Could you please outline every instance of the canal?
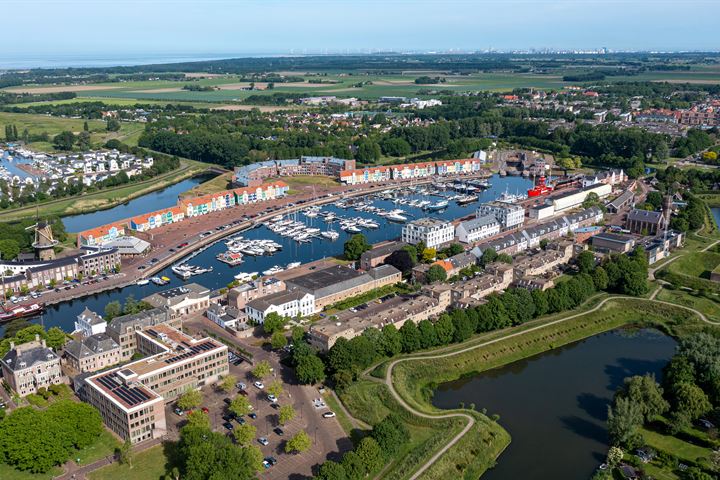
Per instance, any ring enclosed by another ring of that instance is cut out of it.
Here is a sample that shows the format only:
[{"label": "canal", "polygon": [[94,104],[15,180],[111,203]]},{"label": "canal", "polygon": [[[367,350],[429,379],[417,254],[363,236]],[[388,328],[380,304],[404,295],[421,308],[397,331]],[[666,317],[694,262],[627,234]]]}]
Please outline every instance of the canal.
[{"label": "canal", "polygon": [[151,192],[109,209],[83,214],[67,216],[62,218],[66,231],[71,232],[81,232],[105,224],[176,205],[178,200],[178,195],[201,183],[208,181],[216,175],[210,174],[201,174],[162,189]]},{"label": "canal", "polygon": [[[73,331],[75,318],[86,307],[102,314],[107,303],[116,300],[123,302],[130,294],[137,300],[156,292],[191,282],[195,282],[213,289],[224,287],[240,272],[261,272],[276,265],[284,267],[289,263],[297,261],[304,263],[341,254],[344,242],[351,236],[335,224],[334,228],[340,235],[337,240],[332,241],[319,237],[308,243],[298,243],[293,240],[274,233],[263,226],[241,233],[247,239],[273,239],[284,247],[274,255],[257,257],[245,256],[243,264],[233,267],[217,261],[216,255],[227,250],[223,241],[215,243],[188,260],[190,265],[212,266],[214,271],[193,277],[185,282],[174,275],[169,267],[157,274],[172,279],[168,285],[160,287],[151,283],[143,286],[135,285],[49,306],[43,316],[32,321],[38,323],[42,321],[46,328],[57,326],[68,332]],[[419,208],[394,203],[387,200],[372,200],[373,204],[384,209],[402,208],[410,220],[424,216],[432,216],[450,220],[472,214],[480,203],[493,200],[506,191],[510,193],[524,193],[531,185],[532,181],[521,177],[501,177],[496,175],[489,179],[491,187],[479,194],[479,201],[465,205],[458,205],[452,200],[445,211],[426,214]],[[372,218],[380,224],[379,229],[363,230],[369,242],[374,243],[401,237],[402,224],[390,222],[371,213],[339,208],[333,204],[328,204],[322,210],[335,212],[342,217],[359,217]],[[146,200],[147,195],[129,202],[133,207],[125,211],[121,219],[161,207],[156,200]],[[75,224],[87,228],[111,221],[106,217],[112,210],[76,216]],[[319,218],[308,218],[298,212],[297,220],[324,230],[329,227]],[[435,201],[440,197],[415,194],[405,198]],[[84,221],[90,216],[95,216],[95,222]],[[153,203],[153,208],[144,208]],[[175,189],[174,197],[180,191]],[[0,325],[0,335],[3,329]]]},{"label": "canal", "polygon": [[500,414],[499,423],[511,434],[512,442],[499,458],[496,467],[485,474],[482,480],[533,480],[588,479],[604,460],[607,450],[606,416],[607,408],[616,390],[627,376],[653,373],[659,381],[662,369],[674,353],[676,342],[671,338],[653,329],[635,330],[621,329],[598,335],[497,369],[441,385],[434,394],[433,405],[445,409],[456,408],[462,402],[466,406],[474,403],[477,410],[485,408],[489,414]]}]

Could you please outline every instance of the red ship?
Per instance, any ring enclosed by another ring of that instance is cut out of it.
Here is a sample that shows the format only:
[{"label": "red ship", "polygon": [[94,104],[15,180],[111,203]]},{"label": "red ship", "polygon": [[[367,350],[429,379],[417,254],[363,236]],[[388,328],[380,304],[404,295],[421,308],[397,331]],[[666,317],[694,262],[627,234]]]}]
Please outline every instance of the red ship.
[{"label": "red ship", "polygon": [[15,319],[35,316],[40,315],[44,310],[44,305],[40,304],[34,304],[30,305],[24,305],[16,306],[11,308],[7,307],[0,307],[0,322],[10,321]]},{"label": "red ship", "polygon": [[541,176],[534,187],[528,190],[528,197],[535,197],[548,194],[553,191],[553,188],[545,184],[546,181],[545,176]]}]

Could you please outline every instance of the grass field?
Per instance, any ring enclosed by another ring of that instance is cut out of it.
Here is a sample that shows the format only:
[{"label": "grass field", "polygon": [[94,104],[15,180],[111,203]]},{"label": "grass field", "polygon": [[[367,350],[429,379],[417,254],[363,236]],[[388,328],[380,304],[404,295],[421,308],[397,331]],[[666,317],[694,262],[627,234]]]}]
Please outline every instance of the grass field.
[{"label": "grass field", "polygon": [[710,450],[684,441],[673,436],[665,435],[643,427],[639,430],[645,441],[650,447],[667,452],[680,459],[699,463],[704,466],[708,466],[707,461]]},{"label": "grass field", "polygon": [[709,252],[693,252],[685,254],[680,258],[670,264],[667,268],[670,272],[690,276],[701,278],[708,279],[711,271],[720,264],[720,253]]},{"label": "grass field", "polygon": [[43,474],[34,474],[17,470],[0,462],[0,479],[5,480],[49,480],[62,473],[62,469],[58,467],[54,468],[50,472]]},{"label": "grass field", "polygon": [[[46,115],[0,112],[0,125],[14,124],[21,135],[26,128],[31,135],[47,133],[51,140],[54,136],[63,131],[71,131],[76,134],[82,133],[85,120],[47,116]],[[117,132],[106,132],[106,122],[99,120],[87,120],[88,125],[91,135],[90,139],[92,144],[97,147],[102,147],[109,139],[116,139],[131,146],[135,146],[141,134],[144,130],[144,124],[136,122],[121,122],[121,129]],[[31,142],[27,144],[33,150],[49,152],[55,152],[54,148],[51,142]]]},{"label": "grass field", "polygon": [[170,471],[175,464],[176,460],[175,444],[170,442],[165,443],[148,449],[135,455],[132,461],[132,466],[115,464],[100,469],[90,473],[87,477],[91,480],[158,480],[163,478],[166,473]]}]

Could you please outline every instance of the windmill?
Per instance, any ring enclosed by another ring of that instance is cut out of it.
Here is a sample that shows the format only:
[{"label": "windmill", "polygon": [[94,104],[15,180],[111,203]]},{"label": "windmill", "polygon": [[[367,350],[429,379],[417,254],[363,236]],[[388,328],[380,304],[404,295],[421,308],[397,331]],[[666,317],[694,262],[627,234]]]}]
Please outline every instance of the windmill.
[{"label": "windmill", "polygon": [[38,260],[44,260],[42,261],[53,260],[55,257],[54,247],[60,242],[58,240],[54,239],[51,225],[44,221],[37,221],[37,223],[26,228],[26,230],[34,230],[34,239],[32,246],[35,250],[35,255]]}]

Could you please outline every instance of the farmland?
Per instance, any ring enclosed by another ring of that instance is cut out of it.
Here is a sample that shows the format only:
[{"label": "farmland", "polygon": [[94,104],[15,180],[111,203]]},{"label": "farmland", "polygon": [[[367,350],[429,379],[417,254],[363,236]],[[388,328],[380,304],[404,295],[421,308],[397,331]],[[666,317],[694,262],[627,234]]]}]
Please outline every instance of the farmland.
[{"label": "farmland", "polygon": [[[563,74],[573,70],[562,70],[549,74],[502,72],[479,72],[463,75],[434,72],[407,71],[393,74],[369,74],[358,72],[346,72],[301,73],[304,82],[276,83],[273,89],[267,89],[267,82],[256,82],[256,90],[249,90],[250,83],[235,75],[213,75],[206,78],[191,78],[181,81],[134,81],[62,86],[28,86],[7,88],[7,92],[46,93],[50,91],[74,91],[79,96],[75,99],[52,102],[57,104],[84,101],[102,101],[109,104],[120,105],[136,103],[155,103],[182,102],[198,107],[212,107],[218,104],[238,104],[251,95],[268,96],[274,93],[287,93],[312,95],[331,95],[372,100],[384,96],[428,96],[427,91],[438,90],[457,92],[488,91],[497,92],[510,91],[516,88],[561,89],[570,83],[563,81]],[[720,84],[720,68],[714,67],[699,67],[686,71],[655,72],[651,71],[631,76],[621,76],[607,77],[611,82],[632,81],[665,81],[677,83]],[[443,83],[424,85],[413,82],[421,75],[441,76],[445,79]],[[212,87],[207,91],[186,90],[182,87],[189,84],[198,87]]]}]

